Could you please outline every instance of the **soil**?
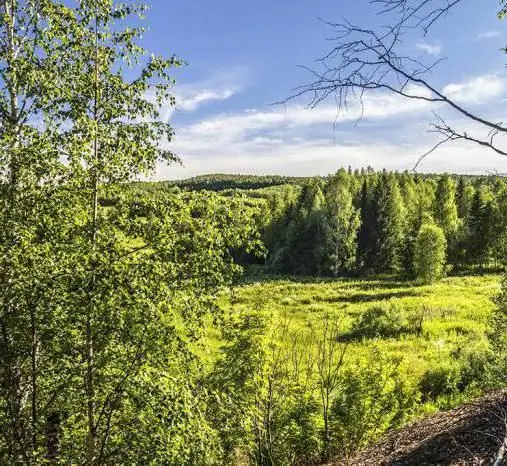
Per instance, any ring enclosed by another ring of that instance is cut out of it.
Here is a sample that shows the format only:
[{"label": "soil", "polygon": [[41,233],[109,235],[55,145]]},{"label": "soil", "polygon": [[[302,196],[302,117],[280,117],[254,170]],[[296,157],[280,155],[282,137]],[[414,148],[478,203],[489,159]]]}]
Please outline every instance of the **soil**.
[{"label": "soil", "polygon": [[[503,443],[507,442],[507,389],[492,393],[473,402],[461,406],[452,410],[435,414],[386,435],[379,441],[348,460],[336,462],[333,466],[357,465],[382,466],[455,465],[493,465],[498,458]],[[496,465],[507,465],[507,452],[504,461],[499,460]]]}]

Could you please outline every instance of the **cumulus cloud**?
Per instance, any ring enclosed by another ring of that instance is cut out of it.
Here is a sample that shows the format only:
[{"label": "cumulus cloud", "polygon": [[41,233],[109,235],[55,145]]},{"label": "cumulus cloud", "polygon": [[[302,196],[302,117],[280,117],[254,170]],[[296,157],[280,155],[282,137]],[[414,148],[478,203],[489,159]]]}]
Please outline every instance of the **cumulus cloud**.
[{"label": "cumulus cloud", "polygon": [[[298,105],[294,105],[285,107],[281,106],[268,110],[249,110],[233,114],[223,114],[212,117],[187,126],[180,129],[178,139],[187,142],[192,146],[204,150],[210,145],[223,144],[233,144],[248,138],[259,137],[260,133],[281,130],[288,132],[297,132],[306,127],[334,124],[338,126],[343,123],[354,122],[360,119],[364,121],[375,120],[383,120],[405,114],[410,114],[429,108],[430,104],[424,101],[410,100],[397,96],[378,93],[365,96],[362,107],[358,104],[352,105],[345,111],[339,112],[335,105],[324,105],[311,109]],[[415,94],[422,91],[414,88],[407,91]]]},{"label": "cumulus cloud", "polygon": [[505,91],[507,86],[507,82],[505,78],[497,74],[490,74],[476,77],[461,83],[455,83],[445,86],[443,90],[444,95],[458,102],[464,103],[477,104],[484,103],[502,95]]},{"label": "cumulus cloud", "polygon": [[442,47],[438,45],[434,45],[426,43],[417,43],[416,46],[419,49],[425,52],[430,55],[435,56],[439,56],[442,50]]},{"label": "cumulus cloud", "polygon": [[[388,168],[403,170],[411,169],[421,154],[426,152],[435,143],[434,136],[426,133],[431,110],[436,107],[431,103],[380,92],[365,95],[363,106],[352,104],[345,111],[339,112],[334,104],[322,105],[312,110],[298,105],[272,107],[265,109],[252,109],[231,113],[218,114],[180,127],[176,124],[176,138],[169,147],[183,159],[184,167],[159,168],[158,178],[177,178],[212,172],[303,175],[327,174],[342,166]],[[426,171],[451,171],[484,173],[485,169],[507,171],[507,160],[501,159],[488,151],[473,145],[449,145],[424,162],[422,169]],[[486,103],[503,93],[506,84],[499,75],[485,75],[445,86],[444,92],[459,102]],[[429,92],[415,85],[406,89],[407,93],[414,95],[425,95]],[[361,118],[362,124],[356,127],[355,123]]]}]

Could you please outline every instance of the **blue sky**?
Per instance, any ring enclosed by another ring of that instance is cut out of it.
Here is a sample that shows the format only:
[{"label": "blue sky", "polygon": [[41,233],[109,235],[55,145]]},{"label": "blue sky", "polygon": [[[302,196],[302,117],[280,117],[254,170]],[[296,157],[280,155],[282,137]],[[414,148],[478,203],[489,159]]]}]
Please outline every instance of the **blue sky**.
[{"label": "blue sky", "polygon": [[[290,95],[293,88],[306,82],[309,76],[297,65],[310,65],[333,45],[325,39],[333,35],[332,29],[317,18],[336,22],[345,17],[359,23],[380,26],[385,19],[377,17],[367,0],[259,0],[252,2],[233,0],[154,0],[146,21],[150,30],[145,37],[145,46],[154,53],[179,56],[189,64],[176,72],[177,85],[174,90],[178,103],[176,110],[163,113],[176,129],[176,136],[170,147],[183,159],[183,167],[159,167],[156,177],[160,179],[185,177],[209,172],[303,175],[327,174],[343,166],[385,168],[403,170],[412,168],[419,155],[425,152],[436,139],[426,131],[435,107],[411,101],[406,101],[381,93],[370,96],[366,102],[364,120],[356,126],[357,109],[351,108],[347,114],[337,115],[336,107],[331,100],[312,110],[305,109],[305,100],[283,106],[272,104]],[[427,60],[445,58],[430,78],[433,84],[457,98],[466,107],[500,121],[507,96],[506,56],[498,50],[507,43],[507,24],[496,19],[497,1],[464,0],[463,6],[456,10],[425,37],[415,33],[405,37],[403,47],[406,52]],[[507,160],[477,147],[468,145],[448,145],[424,161],[419,170],[483,173],[487,171],[507,172]],[[458,115],[445,113],[446,117],[457,126],[468,128]]]}]

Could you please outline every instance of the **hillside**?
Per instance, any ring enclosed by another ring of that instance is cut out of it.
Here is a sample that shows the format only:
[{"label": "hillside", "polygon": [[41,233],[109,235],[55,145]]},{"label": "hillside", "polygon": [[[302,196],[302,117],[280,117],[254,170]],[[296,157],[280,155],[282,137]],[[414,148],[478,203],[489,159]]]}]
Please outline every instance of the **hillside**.
[{"label": "hillside", "polygon": [[472,465],[507,464],[502,457],[502,442],[505,446],[507,429],[507,390],[501,390],[449,411],[438,413],[388,434],[378,442],[348,460],[333,464],[334,466],[343,465],[394,465],[398,466],[429,465]]}]

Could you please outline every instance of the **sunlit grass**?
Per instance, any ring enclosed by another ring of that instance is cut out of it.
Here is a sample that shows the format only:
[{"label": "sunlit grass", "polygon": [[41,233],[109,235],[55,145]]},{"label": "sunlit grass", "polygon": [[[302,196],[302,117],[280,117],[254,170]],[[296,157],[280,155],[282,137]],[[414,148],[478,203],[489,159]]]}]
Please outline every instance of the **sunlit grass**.
[{"label": "sunlit grass", "polygon": [[[451,277],[433,285],[418,286],[414,283],[389,279],[369,280],[337,279],[303,279],[291,278],[261,281],[246,284],[235,289],[233,296],[222,297],[222,306],[234,309],[234,313],[251,310],[259,306],[273,315],[287,320],[291,329],[305,333],[318,328],[326,318],[339,319],[342,331],[345,335],[365,311],[376,306],[393,306],[396,312],[401,312],[409,319],[419,320],[421,324],[417,331],[391,338],[354,340],[349,343],[348,359],[351,364],[357,358],[371,357],[373,346],[386,355],[399,358],[408,376],[420,380],[426,372],[444,364],[454,365],[465,352],[483,352],[487,346],[486,336],[487,320],[494,307],[492,299],[499,291],[500,275],[486,275],[481,276]],[[219,348],[219,332],[213,331],[209,334],[210,355]]]}]

